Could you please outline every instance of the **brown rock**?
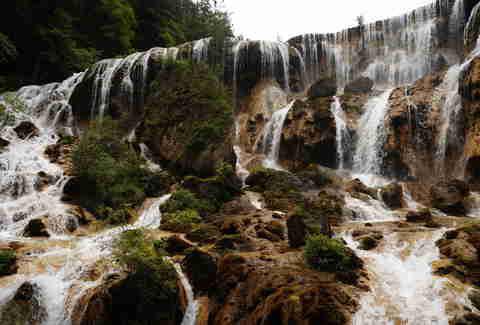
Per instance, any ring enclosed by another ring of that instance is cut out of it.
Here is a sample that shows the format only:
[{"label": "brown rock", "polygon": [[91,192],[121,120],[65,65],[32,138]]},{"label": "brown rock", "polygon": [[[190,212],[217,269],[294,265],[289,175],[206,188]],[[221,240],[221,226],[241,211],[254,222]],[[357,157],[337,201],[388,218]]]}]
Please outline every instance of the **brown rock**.
[{"label": "brown rock", "polygon": [[215,283],[217,275],[217,261],[216,257],[209,253],[205,251],[201,250],[197,248],[188,254],[183,260],[182,265],[196,293],[205,292],[209,290]]},{"label": "brown rock", "polygon": [[14,130],[19,138],[21,139],[25,139],[29,137],[35,137],[39,135],[39,131],[37,127],[31,122],[28,121],[24,121],[14,128]]},{"label": "brown rock", "polygon": [[174,236],[169,237],[166,242],[166,246],[165,249],[168,253],[173,254],[177,254],[182,253],[186,250],[195,246],[190,242],[178,235],[174,235]]},{"label": "brown rock", "polygon": [[314,99],[324,97],[328,97],[335,96],[337,92],[337,84],[335,79],[329,78],[324,78],[317,81],[312,85],[308,91],[308,96],[310,99]]},{"label": "brown rock", "polygon": [[358,93],[363,94],[371,92],[373,88],[374,84],[374,83],[370,78],[366,77],[361,77],[357,79],[346,85],[345,90],[345,92],[350,93]]},{"label": "brown rock", "polygon": [[17,290],[13,298],[3,306],[0,316],[0,324],[20,324],[39,325],[43,323],[47,316],[45,308],[41,303],[39,299],[40,292],[40,288],[36,285],[29,282],[24,282]]},{"label": "brown rock", "polygon": [[50,237],[50,234],[49,234],[45,225],[42,219],[31,219],[25,228],[23,234],[24,237]]},{"label": "brown rock", "polygon": [[411,223],[421,222],[425,222],[429,223],[432,222],[432,215],[429,209],[421,209],[423,210],[415,211],[408,211],[406,218],[407,222],[413,222]]},{"label": "brown rock", "polygon": [[399,209],[405,206],[405,203],[403,197],[403,189],[401,185],[399,184],[393,183],[381,189],[380,194],[380,195],[382,199],[389,208],[394,209]]},{"label": "brown rock", "polygon": [[431,187],[430,193],[433,207],[437,208],[442,211],[449,214],[456,215],[464,215],[467,213],[466,204],[466,200],[470,193],[469,185],[464,182],[459,180],[452,180],[450,181],[442,181]]}]

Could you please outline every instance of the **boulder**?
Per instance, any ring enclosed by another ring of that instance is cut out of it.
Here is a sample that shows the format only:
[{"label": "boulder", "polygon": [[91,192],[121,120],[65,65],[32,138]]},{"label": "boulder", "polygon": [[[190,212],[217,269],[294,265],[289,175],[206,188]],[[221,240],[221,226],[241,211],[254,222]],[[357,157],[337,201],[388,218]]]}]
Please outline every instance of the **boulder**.
[{"label": "boulder", "polygon": [[375,199],[376,195],[376,190],[373,188],[371,188],[362,183],[360,179],[356,179],[349,181],[345,186],[345,191],[349,192],[350,194],[355,195],[356,193],[360,193],[368,195]]},{"label": "boulder", "polygon": [[466,203],[467,204],[466,200],[470,194],[470,190],[468,184],[460,180],[452,180],[450,181],[442,181],[431,187],[430,191],[432,206],[448,214],[457,215],[461,216],[467,213]]},{"label": "boulder", "polygon": [[289,245],[293,248],[297,248],[305,245],[307,232],[306,231],[306,227],[305,222],[302,215],[296,214],[294,213],[287,218],[287,226]]},{"label": "boulder", "polygon": [[374,82],[369,78],[367,77],[361,77],[346,85],[345,90],[346,93],[361,94],[365,94],[371,92],[374,86]]},{"label": "boulder", "polygon": [[324,78],[317,81],[312,85],[308,91],[308,96],[310,99],[314,99],[324,97],[331,97],[336,95],[337,91],[337,84],[335,79],[331,78]]},{"label": "boulder", "polygon": [[29,137],[34,137],[39,135],[39,129],[32,122],[26,121],[24,121],[14,128],[14,130],[19,138],[21,139],[25,139]]},{"label": "boulder", "polygon": [[41,191],[49,185],[53,184],[55,181],[56,180],[54,176],[48,174],[42,171],[37,173],[37,176],[35,181],[34,186],[37,191]]},{"label": "boulder", "polygon": [[63,188],[63,190],[62,201],[69,202],[78,200],[88,189],[83,187],[85,186],[84,185],[80,179],[81,178],[75,177],[71,177],[66,183]]},{"label": "boulder", "polygon": [[10,142],[2,138],[0,138],[0,150],[3,150],[10,145]]},{"label": "boulder", "polygon": [[203,292],[207,292],[215,283],[217,275],[217,261],[216,257],[209,253],[200,249],[196,248],[185,257],[182,263],[182,266],[192,285],[196,293]]},{"label": "boulder", "polygon": [[360,243],[359,248],[363,250],[371,250],[375,248],[379,245],[381,240],[383,239],[383,235],[380,233],[374,233],[369,235],[363,236],[359,238],[358,239]]},{"label": "boulder", "polygon": [[382,199],[387,206],[392,209],[399,209],[405,206],[405,203],[403,197],[403,189],[401,185],[396,183],[393,183],[385,187],[380,190],[380,195]]},{"label": "boulder", "polygon": [[58,144],[54,144],[47,146],[44,153],[49,159],[52,163],[57,163],[62,154],[61,150],[62,146],[61,145],[57,143]]},{"label": "boulder", "polygon": [[2,312],[0,315],[0,324],[21,324],[38,325],[43,324],[47,316],[46,308],[41,303],[38,298],[40,294],[40,288],[35,284],[28,282],[24,282],[17,290],[13,298],[2,307]]},{"label": "boulder", "polygon": [[431,212],[428,208],[416,211],[408,211],[406,217],[407,222],[417,223],[421,222],[425,222],[430,224],[432,221],[432,216]]},{"label": "boulder", "polygon": [[42,219],[31,219],[25,228],[23,232],[23,236],[26,237],[50,237],[50,235],[47,230],[45,224]]}]

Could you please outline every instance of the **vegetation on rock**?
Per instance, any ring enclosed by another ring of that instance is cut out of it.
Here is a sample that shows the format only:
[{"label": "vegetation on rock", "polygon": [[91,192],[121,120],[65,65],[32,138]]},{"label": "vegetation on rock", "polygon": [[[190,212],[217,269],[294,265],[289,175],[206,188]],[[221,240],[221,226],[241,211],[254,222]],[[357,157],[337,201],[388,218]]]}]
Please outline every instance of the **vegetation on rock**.
[{"label": "vegetation on rock", "polygon": [[310,267],[319,271],[326,272],[346,272],[351,271],[357,268],[356,262],[351,253],[342,242],[336,239],[331,239],[323,235],[317,235],[315,236],[311,236],[307,239],[304,251],[305,258]]},{"label": "vegetation on rock", "polygon": [[11,275],[9,274],[15,273],[16,269],[16,255],[15,251],[11,250],[0,250],[0,276]]}]

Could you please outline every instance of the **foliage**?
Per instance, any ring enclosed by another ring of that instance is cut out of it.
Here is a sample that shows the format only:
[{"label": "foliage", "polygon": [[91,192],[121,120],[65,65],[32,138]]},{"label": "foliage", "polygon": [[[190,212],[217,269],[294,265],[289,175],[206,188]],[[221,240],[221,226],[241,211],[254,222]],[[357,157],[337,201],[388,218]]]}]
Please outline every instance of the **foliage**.
[{"label": "foliage", "polygon": [[0,276],[10,274],[10,272],[12,268],[16,261],[16,255],[14,251],[12,250],[0,250]]},{"label": "foliage", "polygon": [[231,95],[209,67],[203,64],[195,64],[183,61],[166,62],[163,69],[159,72],[150,89],[151,97],[146,109],[145,130],[143,137],[144,142],[149,143],[158,141],[158,133],[175,126],[176,141],[183,144],[184,150],[179,150],[178,159],[195,156],[206,149],[224,141],[233,124],[233,111]]},{"label": "foliage", "polygon": [[118,123],[106,118],[102,123],[93,122],[82,138],[79,144],[73,152],[73,171],[79,182],[82,195],[79,199],[81,204],[107,219],[115,223],[119,221],[125,221],[130,214],[127,210],[132,206],[142,202],[145,197],[145,187],[144,180],[149,172],[142,168],[143,161],[128,144],[123,142]]},{"label": "foliage", "polygon": [[75,72],[85,69],[88,65],[101,58],[123,56],[137,49],[144,50],[157,46],[171,46],[206,37],[232,36],[232,29],[228,14],[218,6],[215,0],[181,0],[81,0],[45,1],[21,0],[3,3],[0,19],[0,61],[1,73],[10,89],[29,83],[44,83],[63,79]]},{"label": "foliage", "polygon": [[122,290],[123,302],[116,302],[120,305],[118,311],[121,315],[116,316],[120,322],[119,324],[132,324],[132,321],[136,321],[135,324],[145,324],[162,323],[162,321],[171,320],[175,319],[175,311],[178,300],[177,275],[175,270],[171,263],[166,260],[156,249],[153,241],[149,240],[141,230],[132,230],[123,233],[115,243],[114,248],[114,254],[120,263],[129,273]]},{"label": "foliage", "polygon": [[162,218],[162,224],[161,229],[176,232],[181,232],[185,233],[191,230],[195,224],[199,224],[202,220],[197,211],[189,209],[185,210],[181,210],[177,212],[165,214]]},{"label": "foliage", "polygon": [[24,103],[13,93],[6,93],[1,96],[3,96],[3,100],[6,105],[0,104],[0,128],[7,126],[13,126],[16,120],[15,118],[15,114],[20,114],[26,112],[26,107]]},{"label": "foliage", "polygon": [[196,196],[196,195],[189,191],[184,189],[179,189],[181,190],[176,191],[172,196],[165,204],[161,206],[161,212],[167,214],[176,213],[180,211],[193,210],[197,212],[201,215],[205,215],[214,212],[215,208],[208,201],[199,199]]},{"label": "foliage", "polygon": [[304,256],[308,264],[314,269],[325,272],[347,272],[353,270],[355,267],[355,263],[353,258],[344,244],[340,241],[336,239],[331,239],[324,235],[308,236],[304,250]]}]

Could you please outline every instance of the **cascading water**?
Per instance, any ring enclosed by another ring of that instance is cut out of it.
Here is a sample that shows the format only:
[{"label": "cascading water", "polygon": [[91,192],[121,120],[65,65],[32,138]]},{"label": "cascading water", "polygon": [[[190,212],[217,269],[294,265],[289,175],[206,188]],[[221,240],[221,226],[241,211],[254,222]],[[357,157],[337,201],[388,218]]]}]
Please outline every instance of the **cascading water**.
[{"label": "cascading water", "polygon": [[176,270],[182,284],[185,290],[188,304],[181,325],[195,325],[198,309],[198,303],[195,299],[193,290],[187,278],[183,272],[180,265],[175,263],[174,266]]},{"label": "cascading water", "polygon": [[360,308],[353,318],[353,324],[357,325],[380,324],[438,324],[448,325],[450,320],[446,310],[446,303],[454,304],[456,309],[461,311],[464,305],[470,305],[467,300],[465,292],[458,292],[447,285],[448,280],[435,277],[432,272],[432,263],[440,258],[440,253],[435,243],[443,234],[446,230],[439,230],[434,232],[429,231],[421,232],[404,232],[392,233],[384,238],[380,247],[372,251],[366,251],[358,249],[358,243],[353,240],[351,236],[344,236],[349,246],[361,257],[365,260],[373,278],[371,291],[362,297],[360,303]]},{"label": "cascading water", "polygon": [[350,135],[347,127],[346,120],[346,116],[342,108],[339,98],[336,95],[331,105],[331,111],[335,119],[336,131],[337,156],[338,160],[338,169],[344,169],[345,159],[345,155],[347,151],[348,146],[350,143]]},{"label": "cascading water", "polygon": [[278,63],[282,67],[283,77],[283,85],[284,89],[287,93],[290,92],[289,79],[289,71],[290,67],[289,54],[289,46],[286,44],[275,42],[264,41],[260,41],[261,65],[261,70],[262,78],[276,78],[276,68]]},{"label": "cascading water", "polygon": [[194,62],[199,62],[206,61],[208,60],[208,56],[209,48],[212,38],[206,38],[194,42],[193,45],[192,54],[192,58]]},{"label": "cascading water", "polygon": [[277,169],[281,169],[278,163],[280,149],[280,145],[284,123],[287,116],[295,101],[291,101],[287,106],[275,112],[274,112],[270,120],[266,125],[264,131],[263,146],[264,154],[266,155],[266,159],[264,161],[264,166],[268,168]]},{"label": "cascading water", "polygon": [[358,127],[358,138],[353,160],[354,167],[353,172],[361,175],[369,185],[368,176],[375,175],[381,175],[382,153],[382,147],[384,143],[386,135],[385,128],[385,119],[389,106],[388,101],[390,97],[392,90],[388,90],[383,92],[380,96],[373,97],[365,104],[365,112],[360,119]]}]

